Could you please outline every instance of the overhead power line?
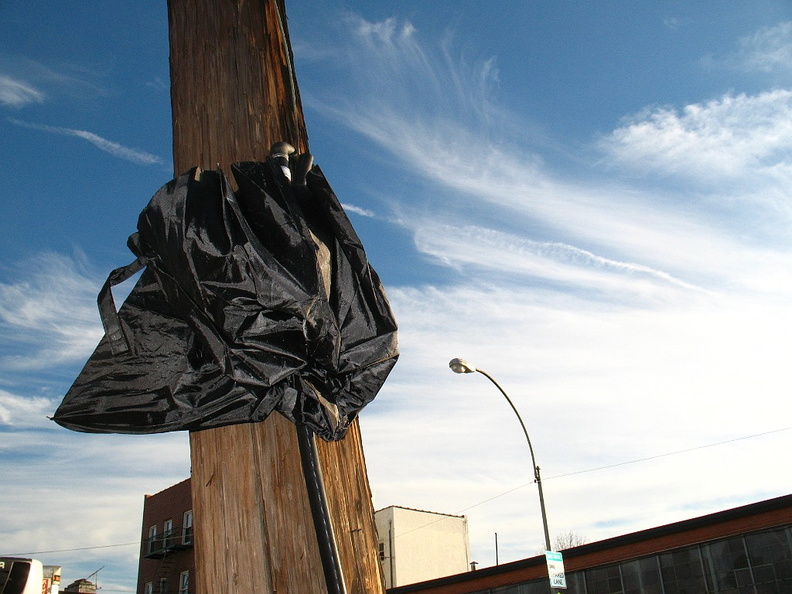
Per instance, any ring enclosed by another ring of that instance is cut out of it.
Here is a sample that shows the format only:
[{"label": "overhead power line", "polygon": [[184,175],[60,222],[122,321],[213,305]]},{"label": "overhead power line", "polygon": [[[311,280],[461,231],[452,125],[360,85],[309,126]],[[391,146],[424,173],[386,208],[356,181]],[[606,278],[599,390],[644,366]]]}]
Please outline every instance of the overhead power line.
[{"label": "overhead power line", "polygon": [[[723,441],[665,453],[599,467],[576,471],[544,478],[544,481],[572,476],[647,461],[696,451],[754,438],[782,432],[789,431],[792,427],[786,427],[751,435],[734,438]],[[517,486],[471,505],[456,512],[457,515],[485,504],[519,490],[534,485],[534,480]],[[421,526],[406,531],[396,536],[402,536],[411,532],[425,528],[442,520],[438,519]]]},{"label": "overhead power line", "polygon": [[118,544],[102,545],[65,549],[52,550],[36,551],[20,553],[12,553],[0,555],[4,557],[28,557],[33,555],[57,553],[74,552],[79,551],[99,549],[119,547],[136,545],[140,546],[142,541],[135,541],[137,542],[122,543]]},{"label": "overhead power line", "polygon": [[[792,427],[786,427],[755,434],[689,448],[621,462],[608,465],[551,476],[542,478],[544,481],[556,479],[613,468],[657,459],[682,454],[714,447],[791,430]],[[534,484],[534,480],[517,486],[474,504],[456,512],[458,514],[490,502],[506,495]]]},{"label": "overhead power line", "polygon": [[548,480],[561,478],[622,466],[661,458],[705,449],[754,438],[782,432],[792,429],[792,427],[787,427],[747,436],[739,437],[723,441],[660,454],[623,462],[616,463],[599,467],[546,477],[544,480]]}]

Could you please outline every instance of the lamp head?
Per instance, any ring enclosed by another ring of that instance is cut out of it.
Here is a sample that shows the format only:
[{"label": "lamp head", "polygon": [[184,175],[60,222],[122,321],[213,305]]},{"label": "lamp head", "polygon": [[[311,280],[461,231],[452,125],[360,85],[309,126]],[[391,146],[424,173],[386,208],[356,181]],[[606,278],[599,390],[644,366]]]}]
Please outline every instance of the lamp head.
[{"label": "lamp head", "polygon": [[462,374],[463,373],[474,373],[477,371],[476,368],[463,359],[459,358],[453,358],[449,363],[449,368],[456,373]]}]

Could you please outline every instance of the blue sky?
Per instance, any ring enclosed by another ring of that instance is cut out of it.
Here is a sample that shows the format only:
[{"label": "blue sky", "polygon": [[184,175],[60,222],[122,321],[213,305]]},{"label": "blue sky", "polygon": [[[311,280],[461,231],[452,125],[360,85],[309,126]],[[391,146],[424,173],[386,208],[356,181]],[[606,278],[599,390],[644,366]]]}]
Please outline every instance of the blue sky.
[{"label": "blue sky", "polygon": [[[482,566],[493,564],[496,531],[501,562],[535,555],[544,541],[525,439],[508,405],[484,376],[454,376],[446,363],[461,356],[495,376],[521,411],[542,469],[551,535],[573,532],[591,541],[789,493],[790,475],[776,461],[792,445],[789,356],[791,352],[792,8],[787,2],[445,2],[369,2],[305,0],[286,7],[312,151],[344,204],[387,288],[400,328],[401,358],[381,393],[362,415],[362,430],[375,506],[400,505],[468,516],[472,557]],[[172,176],[166,2],[45,3],[2,0],[0,4],[0,198],[2,202],[0,292],[0,554],[33,552],[46,563],[63,564],[66,583],[104,567],[98,578],[105,591],[133,591],[143,494],[159,491],[189,475],[187,435],[93,436],[65,431],[47,420],[102,334],[94,297],[109,271],[132,260],[125,243],[150,195]]]}]

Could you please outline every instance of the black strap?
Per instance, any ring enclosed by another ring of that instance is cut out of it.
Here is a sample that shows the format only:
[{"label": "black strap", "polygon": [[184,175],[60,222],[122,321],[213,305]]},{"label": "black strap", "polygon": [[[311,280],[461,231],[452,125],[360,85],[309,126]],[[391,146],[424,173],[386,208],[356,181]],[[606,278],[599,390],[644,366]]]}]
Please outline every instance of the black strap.
[{"label": "black strap", "polygon": [[128,342],[121,325],[112,293],[112,287],[123,282],[145,267],[146,263],[142,257],[138,257],[135,261],[125,266],[112,270],[98,295],[97,301],[100,315],[111,350],[114,355],[130,351]]}]

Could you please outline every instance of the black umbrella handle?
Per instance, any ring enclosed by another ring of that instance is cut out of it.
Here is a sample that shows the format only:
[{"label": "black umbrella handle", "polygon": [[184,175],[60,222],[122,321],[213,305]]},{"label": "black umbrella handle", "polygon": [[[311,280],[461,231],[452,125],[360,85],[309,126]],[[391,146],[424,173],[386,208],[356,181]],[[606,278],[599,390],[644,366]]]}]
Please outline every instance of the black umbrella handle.
[{"label": "black umbrella handle", "polygon": [[305,480],[325,578],[328,594],[347,594],[331,521],[327,505],[322,475],[315,444],[315,435],[305,424],[297,423],[297,433],[302,466]]}]

